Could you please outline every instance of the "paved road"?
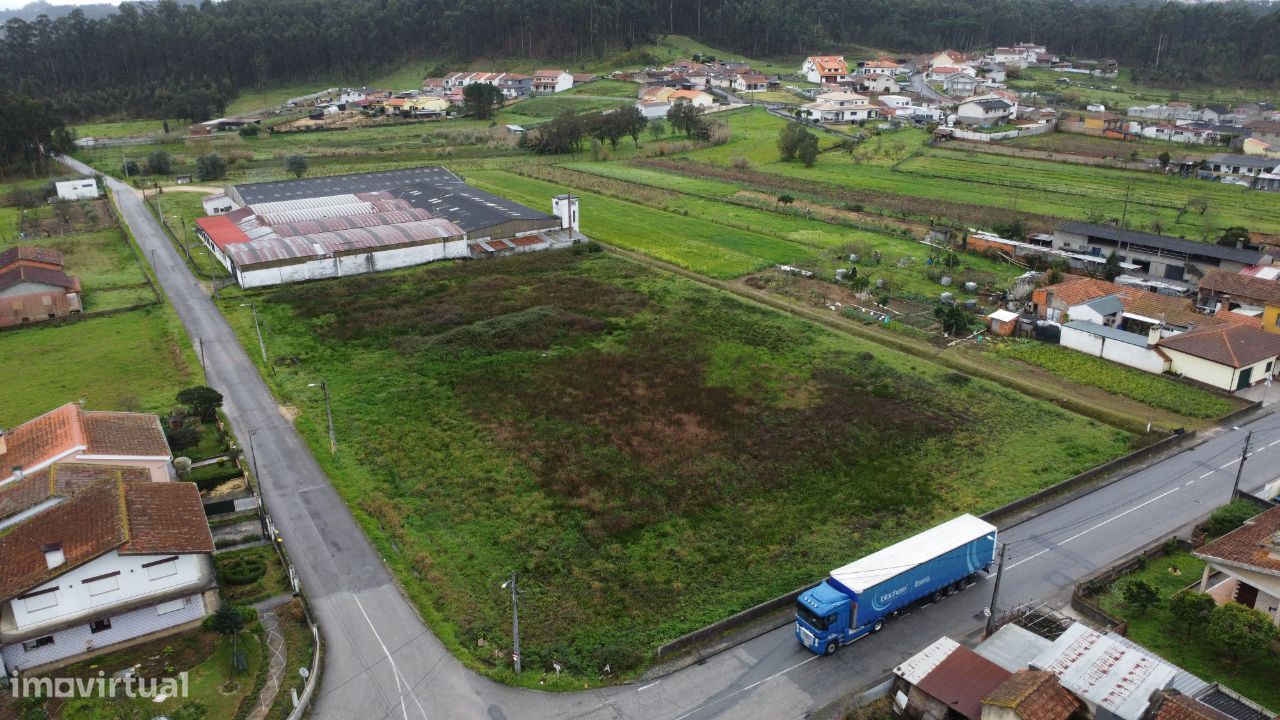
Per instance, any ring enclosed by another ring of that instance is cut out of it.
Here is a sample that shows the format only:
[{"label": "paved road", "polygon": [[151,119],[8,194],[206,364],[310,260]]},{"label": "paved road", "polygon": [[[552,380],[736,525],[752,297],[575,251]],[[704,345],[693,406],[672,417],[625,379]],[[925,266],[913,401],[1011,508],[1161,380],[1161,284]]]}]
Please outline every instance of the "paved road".
[{"label": "paved road", "polygon": [[[828,659],[811,655],[795,642],[787,626],[653,683],[557,695],[507,688],[466,670],[421,623],[291,425],[285,422],[245,351],[133,192],[117,181],[108,182],[146,257],[155,257],[160,281],[192,338],[203,338],[211,384],[225,394],[227,413],[239,438],[254,433],[264,492],[322,626],[327,652],[315,717],[336,720],[439,720],[448,719],[617,720],[796,719],[870,682],[941,634],[963,637],[976,629],[991,586],[987,581],[937,605],[919,610]],[[1243,439],[1241,431],[1219,431],[1200,445],[1002,533],[1009,549],[1000,607],[1037,599],[1065,603],[1075,579],[1189,525],[1227,499]],[[1246,464],[1242,487],[1254,491],[1276,475],[1271,457],[1280,457],[1280,417],[1267,415],[1249,425],[1258,457]]]},{"label": "paved road", "polygon": [[941,103],[947,103],[952,102],[950,98],[938,92],[926,82],[926,78],[924,74],[917,73],[910,76],[910,80],[912,89],[926,98]]}]

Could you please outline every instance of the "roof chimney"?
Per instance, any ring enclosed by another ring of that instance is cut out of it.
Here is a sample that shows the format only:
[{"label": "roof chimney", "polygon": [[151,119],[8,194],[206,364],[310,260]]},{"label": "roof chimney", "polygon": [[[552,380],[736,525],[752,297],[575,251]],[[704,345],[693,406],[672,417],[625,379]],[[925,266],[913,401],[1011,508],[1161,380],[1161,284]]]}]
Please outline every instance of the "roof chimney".
[{"label": "roof chimney", "polygon": [[1162,336],[1161,333],[1163,324],[1153,324],[1148,330],[1148,338],[1147,343],[1149,347],[1154,346],[1159,342]]}]

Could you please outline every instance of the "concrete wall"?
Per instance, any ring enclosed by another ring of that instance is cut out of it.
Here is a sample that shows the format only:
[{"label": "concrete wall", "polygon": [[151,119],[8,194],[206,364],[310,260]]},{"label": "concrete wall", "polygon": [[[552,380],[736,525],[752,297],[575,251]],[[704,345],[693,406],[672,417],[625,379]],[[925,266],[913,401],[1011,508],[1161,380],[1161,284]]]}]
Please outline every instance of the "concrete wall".
[{"label": "concrete wall", "polygon": [[263,287],[300,281],[334,278],[423,264],[439,260],[469,257],[468,241],[460,239],[454,241],[434,243],[403,248],[394,248],[358,254],[319,258],[290,265],[236,271],[236,278],[242,288]]},{"label": "concrete wall", "polygon": [[1137,346],[1074,329],[1064,325],[1061,329],[1060,345],[1081,352],[1152,373],[1161,373],[1165,371],[1165,362],[1153,348]]},{"label": "concrete wall", "polygon": [[137,459],[128,459],[119,457],[103,456],[92,456],[78,455],[71,460],[77,463],[105,465],[145,468],[150,474],[150,479],[155,482],[163,482],[172,480],[170,459],[157,459],[153,460]]},{"label": "concrete wall", "polygon": [[[1239,376],[1246,368],[1237,369],[1165,347],[1164,351],[1170,358],[1170,370],[1197,381],[1229,391],[1235,391]],[[1247,366],[1252,369],[1250,384],[1255,384],[1266,379],[1266,367],[1273,359],[1269,359]]]}]

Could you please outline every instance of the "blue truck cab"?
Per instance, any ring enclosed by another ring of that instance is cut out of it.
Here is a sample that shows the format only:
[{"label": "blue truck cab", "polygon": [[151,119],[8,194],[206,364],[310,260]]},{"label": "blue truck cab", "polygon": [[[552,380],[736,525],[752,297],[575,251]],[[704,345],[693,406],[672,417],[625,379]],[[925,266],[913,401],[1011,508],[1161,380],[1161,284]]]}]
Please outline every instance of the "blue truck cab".
[{"label": "blue truck cab", "polygon": [[886,619],[908,605],[928,596],[937,601],[972,583],[980,571],[989,570],[995,556],[998,529],[979,518],[966,514],[833,571],[823,582],[801,594],[796,601],[796,639],[815,654],[832,654],[841,646],[881,629]]}]

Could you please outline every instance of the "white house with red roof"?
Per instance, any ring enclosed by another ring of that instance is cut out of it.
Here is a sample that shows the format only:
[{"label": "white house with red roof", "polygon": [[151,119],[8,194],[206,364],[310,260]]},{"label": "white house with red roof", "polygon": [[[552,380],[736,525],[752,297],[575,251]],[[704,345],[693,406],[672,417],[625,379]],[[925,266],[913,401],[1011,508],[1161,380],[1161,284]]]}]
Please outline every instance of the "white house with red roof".
[{"label": "white house with red roof", "polygon": [[0,612],[0,656],[6,674],[29,672],[95,655],[124,642],[155,638],[196,626],[217,607],[216,578],[212,557],[214,546],[197,487],[189,482],[151,482],[144,470],[99,465],[62,466],[0,487]]},{"label": "white house with red roof", "polygon": [[58,463],[100,464],[144,468],[153,481],[169,481],[172,456],[158,416],[150,414],[85,410],[78,403],[69,403],[9,430],[0,432],[0,488]]},{"label": "white house with red roof", "polygon": [[808,82],[823,84],[835,84],[848,79],[850,74],[848,65],[843,56],[833,55],[829,56],[810,56],[802,64],[800,72]]}]

